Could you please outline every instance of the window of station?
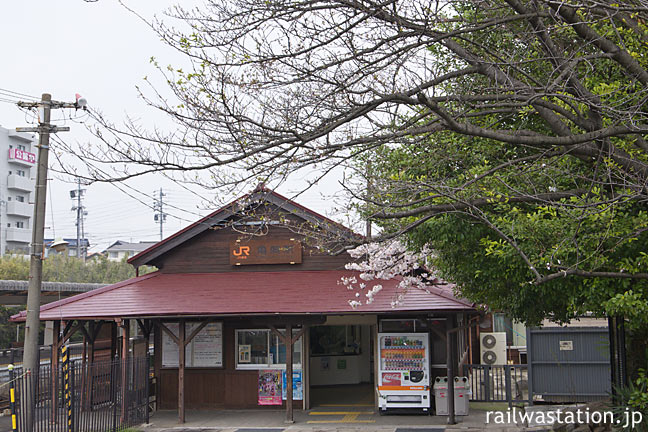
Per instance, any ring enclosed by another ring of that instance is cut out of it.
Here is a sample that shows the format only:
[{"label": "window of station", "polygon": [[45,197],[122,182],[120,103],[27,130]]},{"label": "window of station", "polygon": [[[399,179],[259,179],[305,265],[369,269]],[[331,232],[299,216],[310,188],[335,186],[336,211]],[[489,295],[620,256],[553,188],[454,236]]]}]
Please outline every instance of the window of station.
[{"label": "window of station", "polygon": [[[254,369],[277,368],[281,369],[285,368],[286,360],[286,348],[284,343],[280,341],[279,337],[273,333],[268,329],[246,329],[244,330],[236,330],[236,353],[237,351],[236,365],[237,369]],[[295,369],[301,369],[302,345],[302,337],[293,346],[293,365]],[[279,330],[283,335],[286,330]],[[300,330],[293,330],[294,335]]]},{"label": "window of station", "polygon": [[407,333],[424,332],[428,330],[428,325],[425,320],[415,319],[382,319],[380,322],[380,332],[389,333]]},{"label": "window of station", "polygon": [[356,355],[361,354],[360,341],[360,326],[354,325],[335,325],[331,326],[315,326],[310,328],[310,356],[316,356]]}]

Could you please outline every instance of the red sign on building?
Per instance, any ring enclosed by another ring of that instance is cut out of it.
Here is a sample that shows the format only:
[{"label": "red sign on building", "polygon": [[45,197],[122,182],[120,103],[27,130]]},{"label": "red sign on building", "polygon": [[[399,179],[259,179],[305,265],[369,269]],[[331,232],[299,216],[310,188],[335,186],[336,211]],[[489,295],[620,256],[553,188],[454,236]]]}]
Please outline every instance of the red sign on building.
[{"label": "red sign on building", "polygon": [[35,154],[23,150],[11,148],[13,149],[9,149],[9,160],[18,160],[30,163],[35,165],[36,159]]}]

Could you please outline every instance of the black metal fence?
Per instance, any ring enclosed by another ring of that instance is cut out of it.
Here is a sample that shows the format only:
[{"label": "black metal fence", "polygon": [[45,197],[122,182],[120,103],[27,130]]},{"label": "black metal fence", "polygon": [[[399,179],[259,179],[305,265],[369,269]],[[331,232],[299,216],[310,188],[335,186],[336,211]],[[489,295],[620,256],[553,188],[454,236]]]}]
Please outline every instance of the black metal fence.
[{"label": "black metal fence", "polygon": [[[33,424],[32,432],[105,432],[122,430],[132,426],[148,422],[149,368],[149,357],[121,359],[88,364],[78,360],[69,362],[67,366],[63,364],[54,369],[49,365],[41,365],[38,374],[25,374],[20,367],[13,370],[11,383],[15,393],[15,402],[11,413],[15,416],[15,430],[22,432],[30,430],[29,423]],[[32,407],[31,411],[27,409],[29,403]]]},{"label": "black metal fence", "polygon": [[468,381],[470,386],[471,401],[490,402],[508,402],[510,406],[514,402],[525,402],[532,403],[532,392],[530,389],[528,373],[528,365],[464,365],[463,370],[464,376],[468,377]]}]

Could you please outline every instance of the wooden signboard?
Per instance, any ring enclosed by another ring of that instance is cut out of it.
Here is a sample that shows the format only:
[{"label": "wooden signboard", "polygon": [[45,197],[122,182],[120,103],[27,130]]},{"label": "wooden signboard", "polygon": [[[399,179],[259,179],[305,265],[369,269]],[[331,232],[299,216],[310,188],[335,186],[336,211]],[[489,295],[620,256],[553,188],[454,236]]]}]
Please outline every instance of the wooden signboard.
[{"label": "wooden signboard", "polygon": [[260,239],[249,239],[233,241],[230,244],[230,265],[271,264],[298,264],[302,262],[302,247],[300,242],[293,239],[281,239],[264,238]]}]

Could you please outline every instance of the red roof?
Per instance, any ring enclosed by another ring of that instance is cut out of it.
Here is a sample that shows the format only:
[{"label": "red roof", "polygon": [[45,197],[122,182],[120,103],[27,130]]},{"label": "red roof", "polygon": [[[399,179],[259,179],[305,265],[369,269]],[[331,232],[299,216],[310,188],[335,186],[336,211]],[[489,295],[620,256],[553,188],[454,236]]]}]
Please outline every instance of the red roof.
[{"label": "red roof", "polygon": [[[139,317],[205,315],[278,314],[340,314],[418,311],[466,310],[473,309],[473,305],[452,295],[452,285],[431,286],[427,292],[419,289],[409,289],[399,305],[393,308],[391,304],[397,294],[398,279],[367,282],[368,288],[380,283],[384,288],[375,297],[374,302],[354,309],[348,304],[355,294],[339,283],[342,277],[359,276],[357,271],[329,271],[199,273],[168,274],[156,272],[111,285],[42,306],[40,314],[41,320],[95,319],[123,317]],[[20,321],[25,320],[25,311],[15,316],[11,320]]]}]

